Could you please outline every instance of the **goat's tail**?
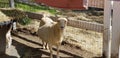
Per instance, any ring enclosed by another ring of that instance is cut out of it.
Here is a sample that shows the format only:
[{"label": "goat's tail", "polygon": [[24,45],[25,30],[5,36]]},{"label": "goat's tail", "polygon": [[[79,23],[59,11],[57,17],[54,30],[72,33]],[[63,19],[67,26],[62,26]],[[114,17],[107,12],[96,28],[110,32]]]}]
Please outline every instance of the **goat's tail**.
[{"label": "goat's tail", "polygon": [[46,14],[44,12],[43,17],[46,17]]},{"label": "goat's tail", "polygon": [[42,14],[43,14],[43,17],[47,17],[47,13],[46,15],[44,11]]}]

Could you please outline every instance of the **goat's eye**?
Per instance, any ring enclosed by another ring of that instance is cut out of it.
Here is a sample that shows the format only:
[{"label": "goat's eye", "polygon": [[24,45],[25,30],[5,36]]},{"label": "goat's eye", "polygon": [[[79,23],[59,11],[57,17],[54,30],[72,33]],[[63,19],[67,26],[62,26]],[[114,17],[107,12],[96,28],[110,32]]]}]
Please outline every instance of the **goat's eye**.
[{"label": "goat's eye", "polygon": [[58,23],[60,20],[57,20]]},{"label": "goat's eye", "polygon": [[67,21],[64,22],[67,23]]}]

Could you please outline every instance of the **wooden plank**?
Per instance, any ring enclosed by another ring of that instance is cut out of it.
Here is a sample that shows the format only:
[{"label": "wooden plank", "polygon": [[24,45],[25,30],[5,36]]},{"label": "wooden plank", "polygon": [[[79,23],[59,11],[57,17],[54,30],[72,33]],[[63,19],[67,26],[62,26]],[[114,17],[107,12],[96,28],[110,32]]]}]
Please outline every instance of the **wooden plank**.
[{"label": "wooden plank", "polygon": [[119,46],[120,42],[119,44],[120,40],[120,18],[119,20],[120,16],[120,10],[119,12],[120,8],[120,1],[114,1],[113,8],[113,20],[112,24],[113,22],[112,27],[112,36],[111,49],[111,57],[114,58],[118,58],[119,54]]},{"label": "wooden plank", "polygon": [[111,50],[110,52],[111,48],[111,37],[110,39],[111,33],[111,27],[110,29],[111,23],[111,1],[109,0],[105,0],[104,14],[104,26],[103,39],[103,57],[106,58],[110,58],[111,55],[110,54]]},{"label": "wooden plank", "polygon": [[15,8],[15,4],[14,0],[9,0],[9,4],[11,8]]},{"label": "wooden plank", "polygon": [[28,16],[29,18],[34,19],[40,19],[44,16],[41,14],[40,14],[29,12],[25,12]]}]

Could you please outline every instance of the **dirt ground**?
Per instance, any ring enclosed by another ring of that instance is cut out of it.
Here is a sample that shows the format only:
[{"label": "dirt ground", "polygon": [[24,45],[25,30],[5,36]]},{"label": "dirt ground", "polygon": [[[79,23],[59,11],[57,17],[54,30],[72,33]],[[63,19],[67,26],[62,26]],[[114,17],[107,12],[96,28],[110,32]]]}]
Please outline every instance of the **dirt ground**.
[{"label": "dirt ground", "polygon": [[[102,40],[103,34],[101,33],[96,32],[88,30],[78,29],[80,28],[75,28],[68,26],[67,26],[65,34],[65,38],[63,42],[61,47],[60,48],[60,57],[63,58],[102,58]],[[41,22],[35,19],[28,25],[24,26],[18,24],[17,26],[18,28],[17,32],[14,32],[13,35],[13,40],[14,38],[12,46],[10,49],[7,49],[7,56],[5,55],[3,55],[3,58],[49,58],[50,52],[47,50],[42,49],[42,47],[41,40],[36,36],[36,32],[39,26],[40,23]],[[103,15],[101,14],[95,15],[93,14],[97,12],[92,13],[86,12],[88,13],[84,12],[83,13],[79,12],[81,13],[78,12],[74,14],[75,13],[69,12],[67,13],[63,13],[63,15],[66,15],[74,19],[87,21],[90,22],[94,22],[102,24],[103,22]],[[56,58],[56,49],[55,47],[53,48],[54,52],[54,58]],[[1,58],[2,58],[2,56],[0,57]],[[9,55],[11,56],[8,56]]]},{"label": "dirt ground", "polygon": [[[13,32],[13,36],[12,36],[14,40],[13,39],[13,43],[10,49],[7,49],[7,55],[10,55],[8,56],[4,55],[0,56],[0,58],[49,58],[50,53],[49,50],[46,50],[42,49],[42,46],[41,41],[37,36],[33,35],[30,35],[32,34],[26,32],[26,30],[21,30],[23,31]],[[96,55],[92,53],[81,49],[80,47],[76,46],[73,45],[67,42],[63,41],[61,46],[60,49],[60,57],[63,58],[96,58],[100,57],[100,55]],[[54,50],[53,55],[54,53],[54,58],[56,58],[56,47],[53,47],[53,52]]]},{"label": "dirt ground", "polygon": [[[91,58],[98,57],[102,57],[102,33],[95,32],[87,30],[85,30],[81,29],[68,26],[67,26],[66,30],[65,35],[64,43],[60,49],[64,51],[68,51],[67,52],[63,52],[61,51],[60,53],[62,58],[68,58],[66,57],[70,58],[68,57],[73,58]],[[31,42],[32,39],[33,42],[32,43],[29,43],[25,42],[22,40],[17,39],[16,41],[23,42],[28,46],[31,47],[29,46],[34,47],[35,45],[35,49],[36,51],[36,48],[41,48],[38,46],[33,44],[33,43],[34,42],[40,43],[42,43],[38,41],[40,41],[37,37],[36,39],[38,40],[34,40],[35,38],[34,36],[33,36],[35,33],[37,30],[39,26],[39,21],[37,20],[33,20],[31,24],[24,26],[19,26],[22,30],[23,31],[21,32],[28,33],[34,34],[32,35],[33,37],[31,37],[31,35],[25,35],[27,34],[19,33],[21,34],[23,38],[27,38],[27,40]],[[36,52],[34,50],[34,49],[29,49],[31,50],[27,49],[30,51],[24,52],[30,54],[31,56],[31,53],[31,52],[34,52],[34,53],[32,53],[33,54],[36,54],[41,52],[37,52],[39,51]],[[42,57],[44,57],[43,52],[43,54],[41,53],[42,55],[43,55]],[[49,51],[47,51],[48,53],[49,55]],[[40,49],[38,50],[42,51]],[[25,58],[27,57],[25,56],[24,56]],[[20,30],[18,30],[20,31],[22,31]],[[28,56],[27,58],[29,58]],[[15,38],[16,40],[16,37]]]}]

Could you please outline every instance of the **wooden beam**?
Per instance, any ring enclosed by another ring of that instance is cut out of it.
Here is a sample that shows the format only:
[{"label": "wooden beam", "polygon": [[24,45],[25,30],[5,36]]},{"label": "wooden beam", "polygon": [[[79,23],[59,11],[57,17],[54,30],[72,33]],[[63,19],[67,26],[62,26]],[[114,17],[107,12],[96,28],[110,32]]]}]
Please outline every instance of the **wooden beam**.
[{"label": "wooden beam", "polygon": [[15,8],[15,4],[14,0],[9,0],[9,3],[11,8]]},{"label": "wooden beam", "polygon": [[40,19],[44,16],[41,14],[40,14],[29,12],[25,12],[28,16],[29,18],[34,19]]},{"label": "wooden beam", "polygon": [[78,20],[69,20],[68,25],[68,26],[72,26],[72,27],[84,29],[94,31],[103,33],[101,32],[105,31],[103,29],[103,24],[93,23],[95,22],[89,22]]}]

